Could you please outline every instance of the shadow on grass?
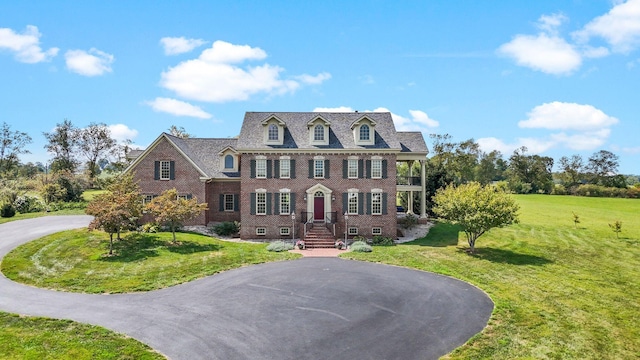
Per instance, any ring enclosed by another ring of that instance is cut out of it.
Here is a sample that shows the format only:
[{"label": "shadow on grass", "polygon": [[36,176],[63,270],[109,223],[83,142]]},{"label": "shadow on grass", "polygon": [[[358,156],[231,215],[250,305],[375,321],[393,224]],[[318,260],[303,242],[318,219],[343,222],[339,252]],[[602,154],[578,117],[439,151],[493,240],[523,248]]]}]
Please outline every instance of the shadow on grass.
[{"label": "shadow on grass", "polygon": [[439,222],[429,229],[428,233],[425,237],[417,239],[413,241],[404,244],[438,247],[454,246],[458,244],[458,235],[461,230],[460,226],[443,222]]},{"label": "shadow on grass", "polygon": [[[492,248],[476,248],[474,254],[469,254],[469,255],[479,259],[485,260],[497,263],[504,263],[514,265],[531,265],[542,266],[553,262],[545,258],[533,255],[516,253],[509,250]],[[460,248],[458,251],[468,253],[468,248]]]},{"label": "shadow on grass", "polygon": [[178,242],[174,244],[170,241],[160,240],[158,236],[149,234],[139,234],[133,233],[119,240],[115,240],[113,245],[114,255],[101,258],[102,261],[115,262],[131,262],[143,260],[152,257],[160,256],[158,252],[162,247],[171,253],[186,254],[190,254],[198,252],[213,251],[221,249],[221,245],[209,244],[202,244],[188,241]]}]

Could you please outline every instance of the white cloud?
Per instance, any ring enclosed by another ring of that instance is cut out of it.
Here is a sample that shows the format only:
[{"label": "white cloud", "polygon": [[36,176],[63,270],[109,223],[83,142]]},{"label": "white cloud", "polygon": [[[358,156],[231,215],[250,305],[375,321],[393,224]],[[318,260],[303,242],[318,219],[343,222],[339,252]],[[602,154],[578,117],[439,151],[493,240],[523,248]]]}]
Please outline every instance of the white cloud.
[{"label": "white cloud", "polygon": [[500,46],[498,52],[515,60],[518,65],[527,67],[547,73],[559,75],[571,73],[581,66],[582,60],[580,53],[571,45],[562,38],[541,33],[535,36],[527,35],[516,35],[513,40]]},{"label": "white cloud", "polygon": [[576,41],[584,43],[588,42],[593,37],[601,37],[610,44],[615,52],[628,53],[640,45],[640,0],[629,0],[629,1],[616,4],[607,14],[597,17],[590,22],[581,30],[577,31],[572,34]]},{"label": "white cloud", "polygon": [[622,150],[623,152],[633,154],[640,154],[640,146],[636,146],[638,147],[623,147]]},{"label": "white cloud", "polygon": [[[250,60],[263,60],[267,55],[261,48],[253,48],[247,45],[236,45],[222,41],[215,41],[211,48],[205,49],[197,59],[184,61],[162,73],[160,83],[162,87],[173,91],[179,96],[187,99],[210,102],[221,102],[246,100],[254,94],[263,93],[270,95],[275,95],[293,92],[301,86],[301,81],[280,78],[284,68],[267,64],[256,66],[240,67],[232,64],[241,63]],[[306,83],[319,83],[331,77],[329,73],[321,73],[315,76],[307,75],[301,75]]]},{"label": "white cloud", "polygon": [[489,137],[485,138],[481,138],[476,140],[481,150],[485,152],[490,152],[494,150],[497,150],[504,154],[509,154],[520,147],[525,146],[529,152],[536,154],[544,153],[546,151],[552,148],[557,144],[554,141],[534,138],[518,138],[516,142],[512,143],[506,143],[503,141],[494,137]]},{"label": "white cloud", "polygon": [[596,48],[588,46],[584,46],[581,50],[583,56],[589,58],[599,58],[604,57],[609,55],[610,53],[608,49],[604,47],[596,47]]},{"label": "white cloud", "polygon": [[585,105],[573,103],[556,102],[546,103],[535,107],[528,114],[529,119],[518,122],[519,127],[528,128],[561,129],[584,131],[587,130],[593,130],[605,128],[618,123],[618,119],[607,115],[602,111],[590,105]]},{"label": "white cloud", "polygon": [[603,129],[598,131],[579,133],[571,135],[567,135],[566,133],[551,134],[551,139],[555,141],[557,144],[573,150],[591,150],[602,146],[606,141],[610,134],[610,129]]},{"label": "white cloud", "polygon": [[559,14],[543,15],[538,19],[537,27],[544,32],[550,34],[557,35],[558,29],[564,22],[568,21],[568,19],[565,15],[558,13]]},{"label": "white cloud", "polygon": [[314,84],[312,85],[320,84],[326,80],[331,79],[331,74],[327,73],[326,71],[315,76],[313,76],[306,74],[295,76],[295,78],[303,83],[308,84]]},{"label": "white cloud", "polygon": [[437,127],[439,126],[439,122],[430,118],[429,117],[425,112],[418,110],[409,110],[414,122],[420,123],[425,125],[429,127]]},{"label": "white cloud", "polygon": [[207,43],[206,41],[199,39],[188,39],[184,37],[163,37],[160,41],[164,49],[165,55],[176,55],[189,52],[198,47],[203,45]]},{"label": "white cloud", "polygon": [[121,142],[125,140],[132,140],[137,137],[138,131],[134,129],[130,129],[127,125],[123,124],[113,124],[108,126],[109,131],[110,129],[111,136],[115,141]]},{"label": "white cloud", "polygon": [[111,65],[114,61],[114,56],[94,48],[92,48],[87,52],[83,50],[69,50],[65,53],[65,57],[67,68],[71,71],[84,76],[97,76],[102,75],[107,72],[112,72]]},{"label": "white cloud", "polygon": [[212,117],[212,115],[206,112],[199,107],[185,102],[169,98],[161,98],[159,97],[151,101],[146,102],[147,105],[151,106],[153,110],[160,112],[165,112],[177,116],[183,116],[194,117],[204,119],[208,119]]},{"label": "white cloud", "polygon": [[[434,128],[439,126],[439,122],[432,119],[424,112],[419,110],[409,110],[411,118],[404,117],[394,113],[388,109],[383,107],[380,107],[373,110],[364,110],[363,113],[370,112],[388,112],[390,113],[395,126],[398,131],[427,131],[427,128]],[[329,107],[318,107],[312,110],[314,112],[354,112],[353,108],[345,106],[331,108]]]},{"label": "white cloud", "polygon": [[40,40],[41,34],[36,26],[28,25],[23,33],[19,34],[8,28],[0,28],[0,50],[6,49],[15,54],[16,61],[17,60],[24,63],[37,63],[47,61],[56,56],[59,50],[58,48],[51,48],[45,51],[44,52],[40,46]]}]

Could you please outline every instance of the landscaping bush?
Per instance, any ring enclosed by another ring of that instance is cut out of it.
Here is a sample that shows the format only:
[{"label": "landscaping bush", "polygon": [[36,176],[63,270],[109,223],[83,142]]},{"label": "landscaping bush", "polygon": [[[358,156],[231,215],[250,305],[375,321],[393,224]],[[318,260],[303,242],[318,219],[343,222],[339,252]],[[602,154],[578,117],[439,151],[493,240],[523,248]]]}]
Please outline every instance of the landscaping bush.
[{"label": "landscaping bush", "polygon": [[238,233],[240,230],[240,224],[237,222],[223,222],[221,223],[216,225],[212,227],[213,232],[221,236],[227,236]]},{"label": "landscaping bush", "polygon": [[372,247],[364,242],[362,241],[355,241],[350,247],[351,251],[356,252],[372,252]]},{"label": "landscaping bush", "polygon": [[142,232],[147,233],[156,233],[160,231],[160,227],[157,223],[153,222],[149,222],[142,225],[141,230]]},{"label": "landscaping bush", "polygon": [[23,214],[27,213],[40,212],[45,209],[44,205],[40,199],[36,197],[27,195],[23,195],[18,197],[14,202],[14,206],[17,211]]},{"label": "landscaping bush", "polygon": [[13,205],[9,203],[4,203],[0,209],[0,217],[7,218],[9,218],[15,216],[16,212],[16,211]]},{"label": "landscaping bush", "polygon": [[291,244],[283,241],[276,241],[271,243],[266,247],[267,251],[276,252],[281,252],[291,250],[295,247]]},{"label": "landscaping bush", "polygon": [[553,195],[567,195],[568,193],[566,187],[560,184],[555,184],[553,189],[551,193]]},{"label": "landscaping bush", "polygon": [[50,204],[50,210],[52,211],[69,210],[83,210],[87,208],[88,202],[84,201],[80,201],[76,202],[57,202]]},{"label": "landscaping bush", "polygon": [[573,192],[573,195],[591,197],[600,197],[621,198],[625,198],[637,196],[637,192],[632,189],[612,187],[606,187],[598,185],[588,184],[578,186]]},{"label": "landscaping bush", "polygon": [[372,245],[377,246],[394,246],[395,244],[394,240],[390,237],[386,237],[379,235],[375,235],[377,236],[374,236],[372,241]]},{"label": "landscaping bush", "polygon": [[405,229],[412,229],[418,222],[418,220],[416,216],[410,213],[409,212],[402,220],[402,224]]}]

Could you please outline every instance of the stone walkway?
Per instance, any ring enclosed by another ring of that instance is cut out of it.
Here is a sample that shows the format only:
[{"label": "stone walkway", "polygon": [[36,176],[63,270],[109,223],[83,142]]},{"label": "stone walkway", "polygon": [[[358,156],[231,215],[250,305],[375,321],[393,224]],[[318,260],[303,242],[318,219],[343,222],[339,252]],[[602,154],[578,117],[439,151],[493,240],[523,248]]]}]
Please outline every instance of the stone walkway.
[{"label": "stone walkway", "polygon": [[314,249],[308,249],[302,250],[298,249],[290,250],[289,252],[303,255],[305,257],[336,257],[343,253],[348,252],[348,250],[340,250],[333,248],[318,248]]}]

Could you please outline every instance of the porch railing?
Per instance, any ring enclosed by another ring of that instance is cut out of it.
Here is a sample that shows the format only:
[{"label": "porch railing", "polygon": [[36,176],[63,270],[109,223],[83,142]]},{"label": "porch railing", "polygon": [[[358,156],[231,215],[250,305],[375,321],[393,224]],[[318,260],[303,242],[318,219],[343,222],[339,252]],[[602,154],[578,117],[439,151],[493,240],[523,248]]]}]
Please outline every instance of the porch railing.
[{"label": "porch railing", "polygon": [[396,185],[412,185],[417,186],[421,185],[421,177],[417,176],[397,176],[396,179]]}]

